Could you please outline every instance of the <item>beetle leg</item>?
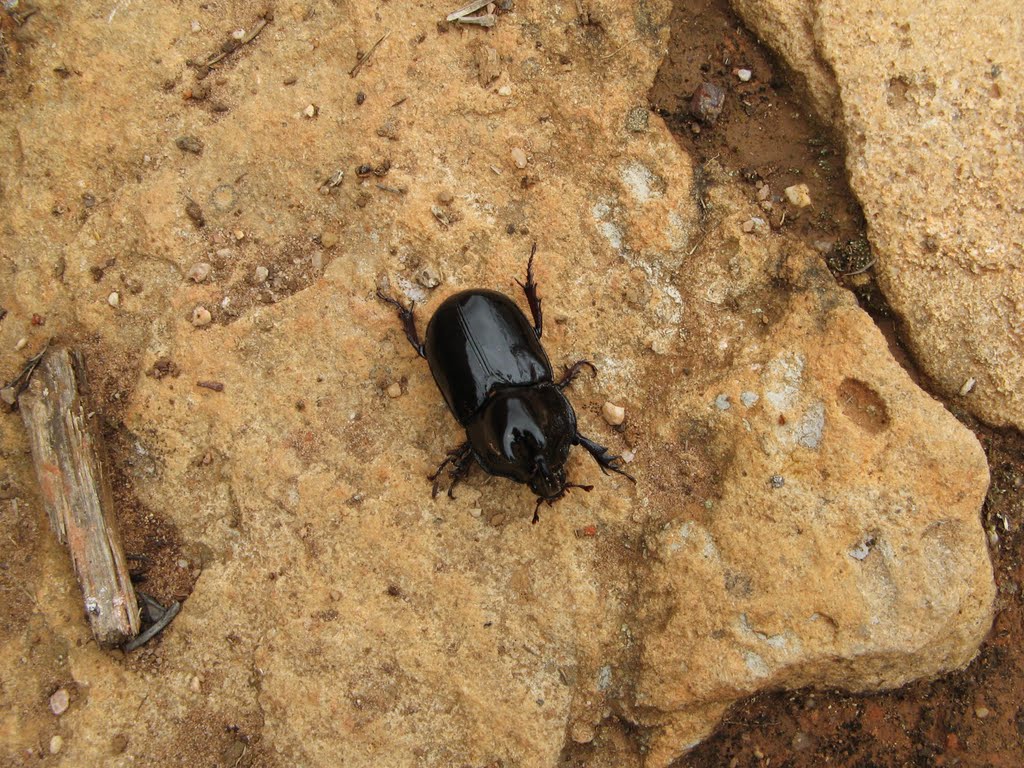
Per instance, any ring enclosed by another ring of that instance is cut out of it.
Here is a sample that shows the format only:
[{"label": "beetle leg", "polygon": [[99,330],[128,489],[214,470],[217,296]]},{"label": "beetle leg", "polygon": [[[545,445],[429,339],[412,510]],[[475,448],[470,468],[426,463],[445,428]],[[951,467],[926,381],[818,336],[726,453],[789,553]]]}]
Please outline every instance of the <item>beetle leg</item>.
[{"label": "beetle leg", "polygon": [[424,345],[419,338],[414,316],[415,302],[412,302],[409,308],[405,308],[400,302],[378,289],[376,294],[379,299],[394,307],[397,311],[398,317],[402,323],[405,334],[408,340],[420,357],[426,358]]},{"label": "beetle leg", "polygon": [[597,374],[597,369],[590,361],[584,360],[580,360],[575,363],[566,369],[566,372],[560,381],[556,385],[558,388],[563,390],[569,386],[583,368],[589,368],[596,378]]},{"label": "beetle leg", "polygon": [[542,335],[543,318],[542,315],[542,300],[537,293],[537,284],[534,279],[533,272],[533,261],[538,245],[534,243],[531,250],[531,254],[528,262],[527,279],[525,283],[515,279],[524,292],[532,314],[536,336],[539,340]]},{"label": "beetle leg", "polygon": [[605,475],[608,469],[624,476],[634,483],[637,481],[633,477],[621,467],[622,457],[610,455],[608,449],[581,435],[577,434],[575,438],[575,443],[584,447],[592,456],[599,465]]},{"label": "beetle leg", "polygon": [[450,463],[453,467],[449,474],[451,481],[448,491],[449,497],[454,499],[452,491],[455,485],[467,475],[471,464],[472,455],[469,442],[465,442],[450,451],[434,473],[427,478],[433,482],[432,498],[436,498],[440,489],[441,479],[441,474]]}]

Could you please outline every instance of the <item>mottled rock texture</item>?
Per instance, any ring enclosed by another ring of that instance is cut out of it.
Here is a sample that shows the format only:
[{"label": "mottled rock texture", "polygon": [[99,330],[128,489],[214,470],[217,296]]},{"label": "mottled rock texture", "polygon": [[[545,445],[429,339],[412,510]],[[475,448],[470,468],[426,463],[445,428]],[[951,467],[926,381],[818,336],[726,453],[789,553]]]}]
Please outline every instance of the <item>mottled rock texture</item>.
[{"label": "mottled rock texture", "polygon": [[1018,84],[1024,68],[1024,7],[1012,0],[987,4],[982,12],[954,0],[931,3],[879,4],[865,1],[808,0],[797,4],[736,0],[735,9],[800,74],[820,115],[845,137],[850,185],[863,206],[882,290],[899,318],[915,359],[945,395],[955,397],[970,379],[977,381],[961,405],[994,425],[1024,427],[1024,203],[1019,190],[1024,189],[1024,94]]},{"label": "mottled rock texture", "polygon": [[[194,4],[39,4],[3,88],[3,348],[27,347],[2,359],[4,379],[50,334],[88,347],[122,491],[140,523],[165,532],[144,542],[155,557],[179,540],[173,567],[188,575],[191,593],[161,641],[127,658],[91,643],[63,552],[47,535],[18,419],[0,419],[10,536],[0,537],[5,599],[0,607],[0,742],[6,763],[31,766],[54,734],[64,740],[54,765],[550,766],[614,717],[637,723],[632,751],[661,766],[708,733],[729,703],[764,686],[833,685],[872,690],[968,661],[990,622],[993,581],[978,514],[988,475],[978,442],[892,361],[883,338],[812,253],[779,235],[741,232],[757,209],[715,162],[705,166],[699,207],[690,162],[655,115],[644,132],[628,130],[665,52],[667,4],[592,2],[584,19],[573,4],[516,7],[490,31],[441,25],[447,4],[362,3],[292,5],[202,82],[185,66],[256,20],[244,3],[224,11]],[[602,476],[587,455],[573,454],[569,476],[596,489],[571,494],[530,526],[534,500],[526,489],[475,472],[452,500],[431,501],[425,477],[460,437],[423,363],[410,350],[391,311],[372,296],[384,275],[395,291],[420,302],[420,324],[443,297],[470,285],[514,292],[533,241],[546,315],[544,343],[557,365],[587,357],[601,369],[596,381],[582,376],[572,393],[583,431],[618,452],[632,450],[637,484]],[[599,414],[608,399],[626,408],[624,430],[612,430]],[[56,720],[47,699],[60,686],[70,691],[70,708]],[[181,152],[174,140],[186,134],[202,141],[202,154]],[[355,78],[347,70],[390,30]],[[197,305],[210,310],[209,326],[190,322]],[[191,267],[211,264],[203,282],[188,279]]]}]

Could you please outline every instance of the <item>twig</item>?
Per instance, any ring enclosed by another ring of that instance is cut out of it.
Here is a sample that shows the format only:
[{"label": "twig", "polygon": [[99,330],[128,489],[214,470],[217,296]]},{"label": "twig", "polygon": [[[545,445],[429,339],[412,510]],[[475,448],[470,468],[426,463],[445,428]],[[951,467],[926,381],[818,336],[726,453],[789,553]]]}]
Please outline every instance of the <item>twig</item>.
[{"label": "twig", "polygon": [[42,350],[34,356],[28,360],[17,376],[0,390],[0,398],[9,405],[16,406],[18,397],[27,386],[32,374],[48,349],[52,339],[48,339]]},{"label": "twig", "polygon": [[180,603],[175,600],[166,610],[161,618],[140,634],[122,646],[124,652],[130,652],[142,646],[168,626],[180,610]]},{"label": "twig", "polygon": [[256,38],[270,21],[265,17],[261,17],[257,22],[253,29],[240,41],[238,45],[232,48],[228,51],[223,51],[216,55],[199,66],[207,69],[218,63],[236,51]]},{"label": "twig", "polygon": [[376,41],[371,47],[367,53],[360,57],[356,64],[349,72],[350,77],[355,77],[358,72],[374,52],[379,45],[391,34],[390,29]]},{"label": "twig", "polygon": [[612,52],[600,58],[600,60],[604,61],[612,58],[624,49],[632,44],[637,42],[641,39],[639,36],[628,41]]},{"label": "twig", "polygon": [[858,275],[866,272],[874,266],[876,262],[876,259],[872,259],[870,262],[863,267],[857,270],[849,272],[840,273],[842,277],[853,276]]},{"label": "twig", "polygon": [[493,14],[485,14],[477,16],[464,16],[456,20],[458,23],[476,25],[483,27],[493,27],[496,23],[497,17]]},{"label": "twig", "polygon": [[451,13],[446,17],[446,21],[450,22],[460,20],[464,17],[486,6],[492,0],[473,0],[469,4]]}]

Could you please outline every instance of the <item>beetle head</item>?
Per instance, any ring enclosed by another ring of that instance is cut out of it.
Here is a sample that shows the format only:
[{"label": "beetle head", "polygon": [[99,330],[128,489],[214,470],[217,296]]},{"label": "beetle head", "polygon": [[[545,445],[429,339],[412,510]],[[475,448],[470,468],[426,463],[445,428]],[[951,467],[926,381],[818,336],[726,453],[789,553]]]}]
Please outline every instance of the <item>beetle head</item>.
[{"label": "beetle head", "polygon": [[566,477],[564,467],[559,467],[553,471],[549,467],[546,458],[542,453],[535,456],[534,469],[528,483],[532,491],[540,497],[547,500],[553,500],[559,498],[564,494],[566,483]]}]

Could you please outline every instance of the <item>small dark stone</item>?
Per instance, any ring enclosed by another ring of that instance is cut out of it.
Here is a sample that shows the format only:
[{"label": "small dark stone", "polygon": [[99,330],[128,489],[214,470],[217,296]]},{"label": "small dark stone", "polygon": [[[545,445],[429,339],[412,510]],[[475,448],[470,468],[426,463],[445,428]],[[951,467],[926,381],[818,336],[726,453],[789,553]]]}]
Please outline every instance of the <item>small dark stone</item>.
[{"label": "small dark stone", "polygon": [[175,140],[175,145],[182,151],[195,154],[201,154],[203,150],[204,146],[202,141],[196,137],[192,136],[181,136]]},{"label": "small dark stone", "polygon": [[189,200],[185,207],[185,211],[189,218],[194,222],[197,227],[201,228],[205,226],[205,218],[201,207],[194,200]]},{"label": "small dark stone", "polygon": [[506,228],[506,233],[509,235],[514,235],[516,232],[516,225],[513,223],[509,223]]},{"label": "small dark stone", "polygon": [[691,114],[698,120],[707,124],[712,124],[719,118],[725,103],[725,90],[709,82],[704,82],[697,89],[691,98],[690,107]]},{"label": "small dark stone", "polygon": [[298,79],[295,75],[290,75],[283,80],[283,84],[286,86],[290,86],[296,84]]},{"label": "small dark stone", "polygon": [[82,194],[82,202],[85,208],[93,208],[96,204],[96,199],[94,195],[90,192],[86,192]]},{"label": "small dark stone", "polygon": [[357,105],[361,105],[365,102],[366,96],[364,92],[360,91],[356,95],[355,100]]}]

